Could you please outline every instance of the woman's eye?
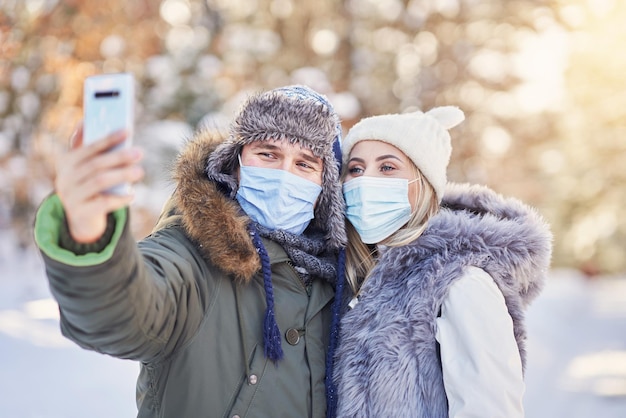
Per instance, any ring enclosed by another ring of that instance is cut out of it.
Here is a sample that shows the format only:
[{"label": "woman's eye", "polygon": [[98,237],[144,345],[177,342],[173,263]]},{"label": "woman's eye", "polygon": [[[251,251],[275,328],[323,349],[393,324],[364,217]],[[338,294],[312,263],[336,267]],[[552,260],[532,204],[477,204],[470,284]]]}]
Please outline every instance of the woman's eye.
[{"label": "woman's eye", "polygon": [[361,167],[350,167],[348,170],[349,173],[352,174],[358,174],[362,172],[363,171]]},{"label": "woman's eye", "polygon": [[394,170],[394,167],[390,165],[384,165],[382,166],[381,167],[381,171],[390,171]]}]

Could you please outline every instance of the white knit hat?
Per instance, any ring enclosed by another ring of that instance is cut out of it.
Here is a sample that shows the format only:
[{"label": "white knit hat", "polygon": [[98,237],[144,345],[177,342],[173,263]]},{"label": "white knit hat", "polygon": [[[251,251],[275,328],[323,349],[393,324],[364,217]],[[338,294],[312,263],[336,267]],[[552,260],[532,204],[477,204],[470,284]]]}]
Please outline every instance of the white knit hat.
[{"label": "white knit hat", "polygon": [[350,152],[353,146],[361,140],[378,140],[391,144],[399,149],[412,160],[433,187],[440,202],[443,196],[447,180],[446,172],[451,153],[451,140],[448,130],[456,126],[464,120],[464,114],[459,108],[452,106],[445,106],[432,109],[425,113],[418,111],[413,113],[380,115],[362,119],[350,129],[342,143],[343,164],[347,164]]}]

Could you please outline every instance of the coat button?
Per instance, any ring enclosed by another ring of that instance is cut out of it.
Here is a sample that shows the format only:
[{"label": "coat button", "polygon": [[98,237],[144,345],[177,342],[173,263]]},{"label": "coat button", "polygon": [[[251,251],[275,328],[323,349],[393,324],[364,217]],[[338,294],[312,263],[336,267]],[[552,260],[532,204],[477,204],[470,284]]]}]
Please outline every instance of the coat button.
[{"label": "coat button", "polygon": [[286,331],[285,336],[285,337],[287,341],[290,345],[297,345],[300,339],[300,334],[298,330],[294,328],[291,328]]},{"label": "coat button", "polygon": [[253,374],[251,374],[248,379],[250,385],[256,385],[258,380],[258,379],[257,375]]}]

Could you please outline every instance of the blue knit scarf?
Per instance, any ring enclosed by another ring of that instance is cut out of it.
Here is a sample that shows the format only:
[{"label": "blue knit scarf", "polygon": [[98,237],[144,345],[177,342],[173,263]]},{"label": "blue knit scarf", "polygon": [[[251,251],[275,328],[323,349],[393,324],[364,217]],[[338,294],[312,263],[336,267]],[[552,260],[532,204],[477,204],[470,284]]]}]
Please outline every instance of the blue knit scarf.
[{"label": "blue knit scarf", "polygon": [[[336,338],[338,334],[339,314],[341,295],[343,291],[345,258],[343,250],[339,252],[339,255],[327,253],[322,235],[314,232],[309,236],[292,234],[281,230],[270,230],[257,223],[252,222],[249,227],[251,236],[260,258],[261,262],[266,302],[263,333],[264,339],[264,353],[266,357],[275,362],[283,358],[281,339],[281,334],[275,318],[274,301],[274,296],[271,273],[270,258],[260,237],[271,239],[281,245],[289,257],[304,284],[308,284],[312,280],[319,279],[324,280],[334,285],[336,289],[335,301],[333,307],[330,335],[330,344],[328,352],[331,356],[336,344]],[[332,385],[332,380],[326,379],[326,385]]]}]

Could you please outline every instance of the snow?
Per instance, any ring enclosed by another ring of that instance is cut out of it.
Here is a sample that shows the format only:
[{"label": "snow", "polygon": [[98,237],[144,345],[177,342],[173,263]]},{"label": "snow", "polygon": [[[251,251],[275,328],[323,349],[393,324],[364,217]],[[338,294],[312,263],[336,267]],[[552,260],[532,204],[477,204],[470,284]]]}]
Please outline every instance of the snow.
[{"label": "snow", "polygon": [[40,258],[37,254],[12,248],[10,233],[0,230],[0,418],[40,418],[129,417],[136,416],[135,397],[135,381],[139,366],[134,362],[116,359],[81,349],[61,335],[58,324],[58,309],[50,294]]},{"label": "snow", "polygon": [[585,418],[596,416],[606,418],[626,417],[626,277],[608,277],[588,279],[574,271],[561,270],[552,272],[548,286],[529,310],[527,317],[529,329],[528,350],[528,369],[526,375],[527,392],[525,398],[527,417],[554,417]]},{"label": "snow", "polygon": [[[134,362],[116,359],[81,349],[61,336],[58,326],[58,309],[49,292],[39,254],[14,248],[12,235],[0,229],[0,417],[11,418],[100,418],[136,416],[135,387],[138,365]],[[584,418],[593,417],[614,418],[626,416],[626,282],[625,278],[608,277],[589,280],[574,271],[559,270],[551,272],[547,287],[529,309],[527,318],[529,329],[525,406],[528,418]]]}]

